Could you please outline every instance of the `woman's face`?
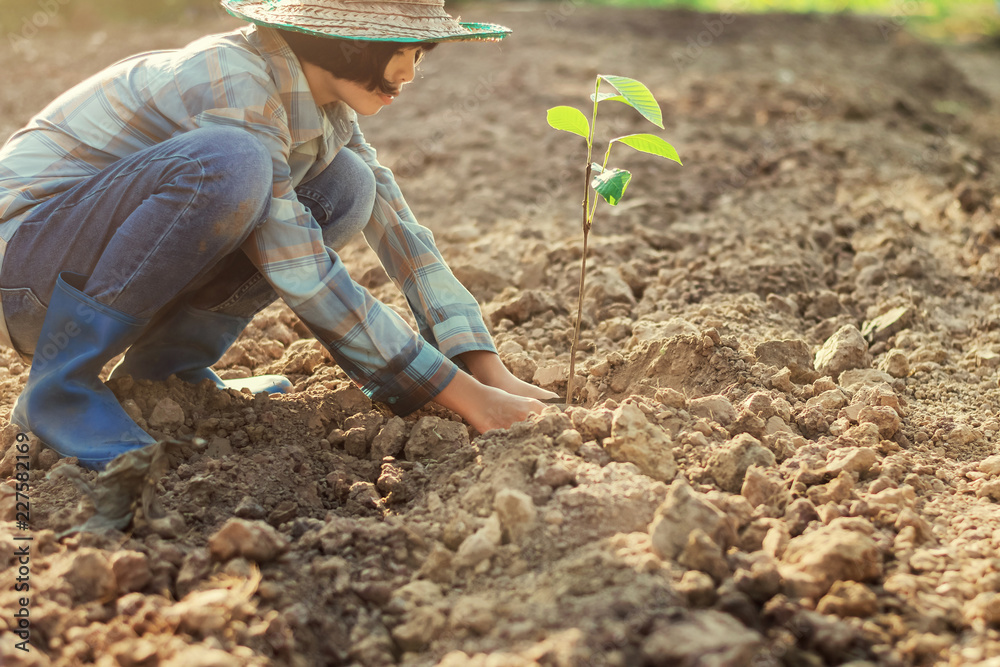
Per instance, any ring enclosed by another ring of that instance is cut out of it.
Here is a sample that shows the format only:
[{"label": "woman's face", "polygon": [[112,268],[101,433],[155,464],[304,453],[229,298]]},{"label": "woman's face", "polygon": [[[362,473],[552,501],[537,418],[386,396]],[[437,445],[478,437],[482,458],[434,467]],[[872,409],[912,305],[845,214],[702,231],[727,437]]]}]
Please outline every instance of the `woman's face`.
[{"label": "woman's face", "polygon": [[359,83],[336,77],[328,71],[309,62],[303,62],[302,67],[315,101],[320,106],[339,101],[343,101],[360,115],[368,116],[376,114],[382,107],[391,103],[405,85],[414,79],[416,65],[423,51],[419,45],[403,48],[394,55],[386,66],[384,77],[396,94],[389,96],[377,91],[369,90]]}]

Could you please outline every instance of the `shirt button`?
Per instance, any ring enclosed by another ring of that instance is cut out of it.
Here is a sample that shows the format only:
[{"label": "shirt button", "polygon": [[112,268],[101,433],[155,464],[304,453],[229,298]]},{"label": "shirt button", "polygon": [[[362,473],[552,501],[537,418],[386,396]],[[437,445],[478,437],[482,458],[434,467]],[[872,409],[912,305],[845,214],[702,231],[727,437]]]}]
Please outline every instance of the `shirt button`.
[{"label": "shirt button", "polygon": [[394,396],[388,398],[387,401],[390,404],[394,404],[397,402],[398,398]]}]

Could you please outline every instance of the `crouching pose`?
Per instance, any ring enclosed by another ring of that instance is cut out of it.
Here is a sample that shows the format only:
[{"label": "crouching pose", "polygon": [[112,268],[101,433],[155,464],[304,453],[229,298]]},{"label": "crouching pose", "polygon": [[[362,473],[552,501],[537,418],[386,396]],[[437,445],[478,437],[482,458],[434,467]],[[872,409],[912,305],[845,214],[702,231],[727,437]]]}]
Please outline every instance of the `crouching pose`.
[{"label": "crouching pose", "polygon": [[[141,54],[113,65],[61,95],[12,136],[0,152],[0,341],[32,361],[28,380],[10,419],[64,456],[77,456],[86,467],[101,468],[116,455],[154,442],[127,415],[98,375],[110,358],[126,353],[110,375],[162,380],[173,374],[190,383],[208,379],[220,386],[282,393],[291,385],[280,375],[222,381],[211,369],[256,313],[280,296],[367,395],[403,416],[432,400],[459,413],[479,431],[508,426],[540,408],[553,394],[516,379],[501,363],[476,301],[448,269],[427,229],[417,224],[388,169],[380,165],[358,126],[358,115],[371,115],[392,102],[413,79],[418,60],[441,41],[501,40],[510,31],[497,25],[457,23],[444,11],[443,0],[222,0],[228,12],[251,23],[241,31],[204,37],[182,49]],[[336,251],[360,231],[404,294],[418,324],[418,332],[352,280]]]}]

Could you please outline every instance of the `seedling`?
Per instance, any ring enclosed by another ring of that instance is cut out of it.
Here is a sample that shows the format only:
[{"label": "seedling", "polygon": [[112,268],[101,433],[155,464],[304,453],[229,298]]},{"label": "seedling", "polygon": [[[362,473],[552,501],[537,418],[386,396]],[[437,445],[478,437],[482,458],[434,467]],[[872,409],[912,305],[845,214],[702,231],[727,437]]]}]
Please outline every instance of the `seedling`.
[{"label": "seedling", "polygon": [[[633,134],[610,139],[602,165],[592,162],[594,140],[599,104],[603,102],[620,102],[632,107],[653,124],[663,129],[661,109],[648,88],[635,79],[611,75],[597,75],[595,91],[591,96],[593,109],[591,122],[579,109],[568,106],[557,106],[547,110],[547,123],[555,129],[572,133],[584,138],[587,143],[587,156],[585,172],[585,195],[583,201],[583,251],[581,262],[578,309],[572,343],[566,402],[572,405],[575,375],[575,361],[582,318],[589,234],[599,200],[595,197],[591,206],[590,193],[592,187],[609,205],[615,206],[620,202],[631,179],[631,172],[608,166],[611,150],[617,142],[642,152],[669,159],[682,164],[675,148],[658,136],[651,134]],[[614,88],[614,93],[600,93],[602,80]]]}]

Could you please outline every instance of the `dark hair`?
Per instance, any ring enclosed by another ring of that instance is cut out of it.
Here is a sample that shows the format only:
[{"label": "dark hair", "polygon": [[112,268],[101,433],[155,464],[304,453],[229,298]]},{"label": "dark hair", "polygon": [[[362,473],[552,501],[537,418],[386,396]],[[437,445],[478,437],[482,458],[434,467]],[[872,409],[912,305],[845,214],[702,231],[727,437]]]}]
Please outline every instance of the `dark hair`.
[{"label": "dark hair", "polygon": [[281,30],[281,35],[298,59],[325,69],[336,77],[360,83],[370,90],[390,94],[399,93],[384,77],[385,70],[392,57],[402,49],[419,46],[418,58],[435,47],[437,43],[414,43],[339,39],[322,37],[289,30]]}]

